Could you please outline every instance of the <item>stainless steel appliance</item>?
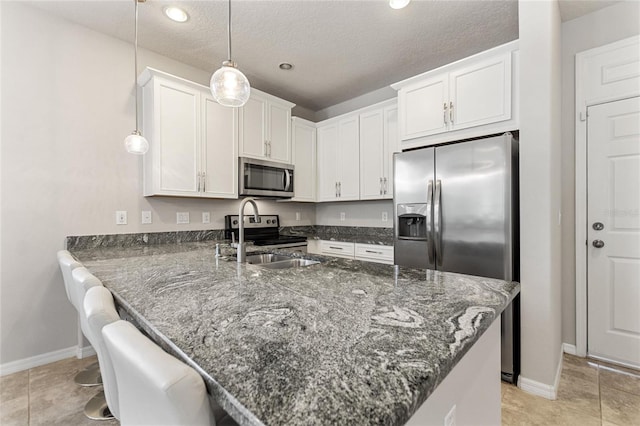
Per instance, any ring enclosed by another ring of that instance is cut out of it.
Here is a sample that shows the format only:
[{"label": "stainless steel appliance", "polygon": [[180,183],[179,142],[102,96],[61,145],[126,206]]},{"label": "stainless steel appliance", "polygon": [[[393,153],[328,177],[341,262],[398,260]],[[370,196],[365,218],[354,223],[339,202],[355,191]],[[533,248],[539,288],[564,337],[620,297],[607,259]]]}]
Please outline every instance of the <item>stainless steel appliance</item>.
[{"label": "stainless steel appliance", "polygon": [[[246,241],[252,241],[255,246],[265,247],[265,249],[272,248],[287,248],[307,253],[307,238],[303,236],[280,235],[279,230],[279,215],[258,215],[259,221],[256,221],[254,215],[246,215],[244,218],[244,236]],[[239,225],[239,215],[227,215],[225,218],[225,238],[238,241]]]},{"label": "stainless steel appliance", "polygon": [[[508,280],[519,281],[518,190],[518,142],[509,132],[502,135],[394,154],[394,204],[395,208],[394,245],[395,265],[431,269]],[[502,314],[502,379],[515,383],[519,370],[519,298]]]},{"label": "stainless steel appliance", "polygon": [[239,157],[239,194],[246,196],[255,196],[285,198],[290,198],[294,196],[294,166],[292,165],[243,157]]}]

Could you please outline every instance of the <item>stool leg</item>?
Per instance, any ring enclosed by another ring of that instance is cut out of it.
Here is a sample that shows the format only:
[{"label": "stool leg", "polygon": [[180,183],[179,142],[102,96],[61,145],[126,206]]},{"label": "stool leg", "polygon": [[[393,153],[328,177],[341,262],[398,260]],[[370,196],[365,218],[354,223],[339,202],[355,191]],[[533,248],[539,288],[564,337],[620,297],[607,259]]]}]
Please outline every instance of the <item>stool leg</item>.
[{"label": "stool leg", "polygon": [[89,400],[85,406],[84,411],[85,416],[93,420],[109,420],[114,418],[109,409],[107,405],[105,396],[104,391],[99,391],[94,397]]},{"label": "stool leg", "polygon": [[99,368],[99,363],[95,362],[75,375],[74,380],[77,385],[86,387],[97,386],[102,384],[102,380]]}]

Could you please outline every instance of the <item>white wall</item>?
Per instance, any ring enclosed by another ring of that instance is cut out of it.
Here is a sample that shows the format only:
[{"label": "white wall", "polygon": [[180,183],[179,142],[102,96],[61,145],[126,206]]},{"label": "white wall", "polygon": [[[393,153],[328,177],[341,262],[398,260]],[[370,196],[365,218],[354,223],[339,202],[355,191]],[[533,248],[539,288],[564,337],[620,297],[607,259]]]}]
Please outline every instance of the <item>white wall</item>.
[{"label": "white wall", "polygon": [[575,103],[575,57],[576,53],[640,34],[640,2],[628,0],[562,24],[562,153],[562,215],[563,219],[562,236],[562,334],[563,342],[572,344],[576,343],[575,266]]},{"label": "white wall", "polygon": [[[377,201],[356,201],[350,202],[320,203],[316,205],[316,225],[339,226],[357,226],[374,227],[393,228],[393,204],[392,200],[379,200]],[[382,213],[386,211],[388,220],[386,222],[382,221]],[[345,221],[340,221],[340,215],[343,211],[345,214]]]},{"label": "white wall", "polygon": [[553,389],[560,360],[561,336],[560,225],[558,219],[560,211],[560,147],[561,137],[560,118],[561,46],[560,19],[557,1],[521,1],[519,6],[520,64],[521,75],[520,96],[520,187],[521,235],[521,266],[522,368],[521,383],[526,382],[548,389]]},{"label": "white wall", "polygon": [[322,121],[337,116],[387,100],[397,96],[397,92],[389,86],[384,87],[357,97],[326,108],[315,113],[315,121]]},{"label": "white wall", "polygon": [[[132,75],[133,51],[129,44],[51,16],[24,4],[3,2],[1,19],[2,61],[1,195],[1,241],[2,265],[0,289],[0,365],[76,345],[76,315],[66,297],[54,253],[63,247],[65,236],[198,229],[218,229],[223,227],[223,215],[237,212],[238,201],[201,200],[172,198],[145,198],[141,196],[141,158],[125,153],[122,140],[134,129],[134,104]],[[285,225],[307,225],[315,223],[314,204],[260,202],[261,213],[280,213]],[[141,68],[148,65],[203,84],[208,84],[210,74],[145,50],[141,52]],[[177,226],[175,222],[176,211],[190,211],[192,224]],[[123,226],[115,225],[115,210],[128,210],[130,224]],[[153,225],[140,225],[140,210],[153,210]],[[212,212],[212,223],[206,226],[201,223],[201,211]],[[299,211],[303,220],[295,222],[295,213]]]}]

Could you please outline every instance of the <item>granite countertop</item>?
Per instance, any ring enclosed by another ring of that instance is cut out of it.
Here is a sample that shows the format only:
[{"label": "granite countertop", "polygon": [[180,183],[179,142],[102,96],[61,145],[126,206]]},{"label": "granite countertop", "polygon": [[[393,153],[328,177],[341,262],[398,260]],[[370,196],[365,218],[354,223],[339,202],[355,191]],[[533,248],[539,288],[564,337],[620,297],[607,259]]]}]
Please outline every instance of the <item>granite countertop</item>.
[{"label": "granite countertop", "polygon": [[281,228],[281,233],[285,235],[298,235],[305,236],[309,239],[349,242],[367,244],[393,246],[393,228],[358,227],[348,226],[331,226],[315,225],[313,226],[285,227]]},{"label": "granite countertop", "polygon": [[124,248],[74,250],[73,254],[113,292],[120,309],[136,322],[166,350],[193,366],[202,374],[213,398],[242,425],[404,424],[520,290],[519,284],[456,274],[402,269],[397,275],[393,266],[304,254],[323,263],[296,269],[272,270],[214,257],[214,241]]}]

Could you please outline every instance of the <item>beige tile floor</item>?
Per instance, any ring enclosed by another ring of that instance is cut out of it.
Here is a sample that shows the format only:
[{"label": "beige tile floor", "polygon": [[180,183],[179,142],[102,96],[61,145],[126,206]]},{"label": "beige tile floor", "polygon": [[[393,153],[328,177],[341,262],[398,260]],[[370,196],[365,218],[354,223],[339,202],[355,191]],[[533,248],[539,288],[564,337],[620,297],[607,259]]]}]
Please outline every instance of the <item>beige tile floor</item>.
[{"label": "beige tile floor", "polygon": [[602,362],[577,357],[564,354],[562,374],[558,390],[557,400],[552,401],[526,393],[513,386],[502,384],[502,425],[569,425],[584,426],[597,425],[640,426],[640,372],[615,366]]},{"label": "beige tile floor", "polygon": [[[513,386],[502,384],[502,415],[503,425],[567,425],[640,426],[640,373],[565,354],[557,401],[551,401],[526,393]],[[74,374],[95,361],[94,357],[81,360],[71,358],[0,378],[0,425],[83,425],[116,426],[118,421],[95,422],[83,416],[83,405],[97,392],[98,388],[85,388],[77,386],[73,381]]]}]

